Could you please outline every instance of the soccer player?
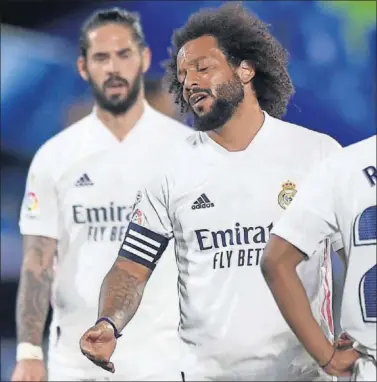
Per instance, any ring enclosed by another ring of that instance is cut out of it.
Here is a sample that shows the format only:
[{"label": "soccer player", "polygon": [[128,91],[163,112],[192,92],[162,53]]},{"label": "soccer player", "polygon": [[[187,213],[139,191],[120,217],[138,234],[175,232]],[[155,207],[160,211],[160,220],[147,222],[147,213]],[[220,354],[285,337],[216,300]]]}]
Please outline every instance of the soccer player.
[{"label": "soccer player", "polygon": [[[134,207],[135,220],[130,223],[114,266],[105,278],[100,297],[99,319],[108,320],[99,323],[82,335],[81,348],[85,355],[104,368],[114,370],[114,364],[110,357],[116,345],[116,338],[137,310],[144,286],[154,270],[170,240],[174,239],[179,275],[179,288],[181,316],[180,333],[185,353],[181,367],[186,380],[312,380],[325,375],[301,345],[282,317],[259,269],[262,253],[275,220],[279,218],[299,189],[303,179],[312,166],[340,147],[331,137],[280,120],[286,110],[293,88],[287,69],[287,54],[261,21],[239,5],[229,3],[218,9],[198,12],[192,15],[185,26],[175,32],[173,39],[174,48],[168,65],[171,87],[183,109],[192,111],[197,132],[177,147],[174,162],[143,187]],[[300,270],[318,319],[331,340],[331,285],[328,241],[318,247],[320,255],[301,265]]]},{"label": "soccer player", "polygon": [[[52,138],[41,147],[33,159],[27,181],[25,197],[21,213],[20,226],[24,242],[24,257],[17,303],[17,328],[18,334],[17,363],[12,379],[16,381],[47,380],[41,347],[45,322],[49,307],[50,292],[52,296],[53,317],[50,329],[48,361],[48,380],[66,381],[89,380],[109,380],[110,375],[83,357],[79,347],[80,336],[97,318],[98,296],[103,278],[111,267],[131,216],[132,208],[138,190],[147,178],[163,165],[163,153],[190,134],[190,129],[152,109],[144,99],[144,75],[150,66],[151,54],[145,41],[138,16],[116,8],[94,13],[83,26],[80,41],[81,54],[78,59],[78,71],[91,87],[95,100],[95,107],[92,113]],[[171,246],[168,255],[150,280],[138,313],[125,331],[114,357],[120,362],[115,379],[136,381],[178,379],[181,371],[176,365],[179,359],[177,269]],[[117,272],[119,284],[134,282],[122,273]]]},{"label": "soccer player", "polygon": [[[376,158],[376,135],[365,140],[350,146],[328,158],[311,172],[291,206],[274,228],[262,261],[262,270],[283,315],[301,342],[312,356],[324,369],[329,375],[340,376],[350,375],[353,369],[353,381],[377,381],[376,358],[376,212],[376,185],[377,181]],[[315,255],[318,244],[335,231],[340,231],[344,245],[347,269],[342,301],[341,326],[349,338],[355,342],[353,348],[345,350],[336,349],[323,334],[311,311],[309,302],[296,271],[296,266]]]}]

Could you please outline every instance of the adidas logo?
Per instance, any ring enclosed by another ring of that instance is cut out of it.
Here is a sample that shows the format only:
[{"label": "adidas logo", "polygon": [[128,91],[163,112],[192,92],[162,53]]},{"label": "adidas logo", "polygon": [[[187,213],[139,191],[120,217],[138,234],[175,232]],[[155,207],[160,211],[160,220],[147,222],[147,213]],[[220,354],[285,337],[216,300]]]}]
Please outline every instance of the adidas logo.
[{"label": "adidas logo", "polygon": [[76,181],[75,186],[78,187],[90,186],[94,185],[94,184],[86,173],[85,173]]},{"label": "adidas logo", "polygon": [[197,209],[201,209],[214,207],[214,203],[209,200],[207,196],[203,193],[193,204],[191,208],[194,210]]}]

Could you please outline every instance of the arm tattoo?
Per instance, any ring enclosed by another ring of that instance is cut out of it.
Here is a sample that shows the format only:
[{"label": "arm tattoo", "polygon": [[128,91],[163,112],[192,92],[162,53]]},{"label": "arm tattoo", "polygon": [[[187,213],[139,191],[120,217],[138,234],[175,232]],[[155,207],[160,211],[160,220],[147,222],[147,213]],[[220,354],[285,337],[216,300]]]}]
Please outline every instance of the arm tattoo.
[{"label": "arm tattoo", "polygon": [[16,314],[18,342],[28,342],[41,347],[44,329],[49,307],[50,293],[53,276],[53,261],[56,248],[56,239],[39,236],[24,236],[24,257],[18,292]]},{"label": "arm tattoo", "polygon": [[108,317],[113,321],[119,332],[123,329],[132,318],[138,309],[148,277],[143,281],[143,277],[139,278],[134,275],[129,271],[121,267],[120,263],[130,261],[119,256],[112,268],[106,276],[102,285],[101,289],[99,309],[99,317]]}]

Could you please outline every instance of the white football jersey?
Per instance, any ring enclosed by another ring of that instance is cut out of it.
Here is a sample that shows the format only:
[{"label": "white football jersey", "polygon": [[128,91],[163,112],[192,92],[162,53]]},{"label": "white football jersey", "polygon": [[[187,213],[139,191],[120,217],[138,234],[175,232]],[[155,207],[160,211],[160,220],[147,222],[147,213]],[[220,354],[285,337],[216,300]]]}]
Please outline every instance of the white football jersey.
[{"label": "white football jersey", "polygon": [[[229,152],[202,132],[194,133],[176,153],[176,159],[163,176],[158,176],[143,189],[137,198],[133,220],[129,226],[120,254],[154,269],[169,240],[174,237],[176,255],[179,271],[179,287],[181,314],[180,331],[187,353],[183,363],[186,380],[282,380],[298,378],[317,369],[286,324],[279,311],[259,269],[262,254],[275,220],[279,218],[295,195],[310,168],[340,146],[330,137],[275,119],[265,113],[264,124],[247,149],[241,152]],[[324,328],[331,326],[331,267],[328,245],[324,245],[319,249],[323,255],[314,258],[300,267],[300,273]]]},{"label": "white football jersey", "polygon": [[369,349],[376,350],[376,202],[376,185],[377,181],[376,158],[376,135],[370,138],[350,146],[330,157],[313,170],[306,180],[298,196],[287,212],[274,228],[273,233],[282,237],[293,244],[309,256],[313,255],[318,244],[325,237],[333,232],[340,231],[346,254],[347,269],[342,301],[341,316],[341,326],[353,339]]},{"label": "white football jersey", "polygon": [[[33,159],[27,181],[25,198],[21,211],[20,227],[22,235],[39,235],[58,239],[58,251],[52,298],[53,318],[50,335],[50,360],[54,359],[67,367],[88,368],[97,374],[101,371],[82,355],[78,345],[80,336],[96,322],[100,289],[105,276],[115,261],[129,221],[137,192],[144,182],[163,166],[165,154],[181,140],[193,132],[187,127],[161,114],[146,104],[144,114],[124,140],[120,142],[100,121],[94,112],[52,138],[43,145]],[[124,370],[123,377],[129,380],[148,380],[157,374],[156,378],[168,377],[166,367],[176,364],[179,357],[179,338],[178,334],[179,312],[177,285],[177,268],[172,247],[158,270],[152,276],[145,291],[139,310],[123,332],[113,358],[118,371]]]}]

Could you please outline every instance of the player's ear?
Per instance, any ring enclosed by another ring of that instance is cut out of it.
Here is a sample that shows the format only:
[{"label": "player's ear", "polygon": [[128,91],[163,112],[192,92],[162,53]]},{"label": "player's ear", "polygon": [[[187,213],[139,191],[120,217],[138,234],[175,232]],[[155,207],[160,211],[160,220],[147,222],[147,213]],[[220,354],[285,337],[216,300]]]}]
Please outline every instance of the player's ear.
[{"label": "player's ear", "polygon": [[242,83],[245,85],[251,82],[251,81],[255,76],[255,70],[253,66],[248,62],[245,60],[241,62],[237,70],[239,77]]},{"label": "player's ear", "polygon": [[152,55],[151,51],[149,47],[144,47],[142,51],[142,57],[143,73],[145,73],[149,70],[151,63]]},{"label": "player's ear", "polygon": [[80,75],[85,81],[88,81],[88,76],[87,72],[86,63],[85,57],[81,56],[79,56],[77,60],[77,68]]}]

